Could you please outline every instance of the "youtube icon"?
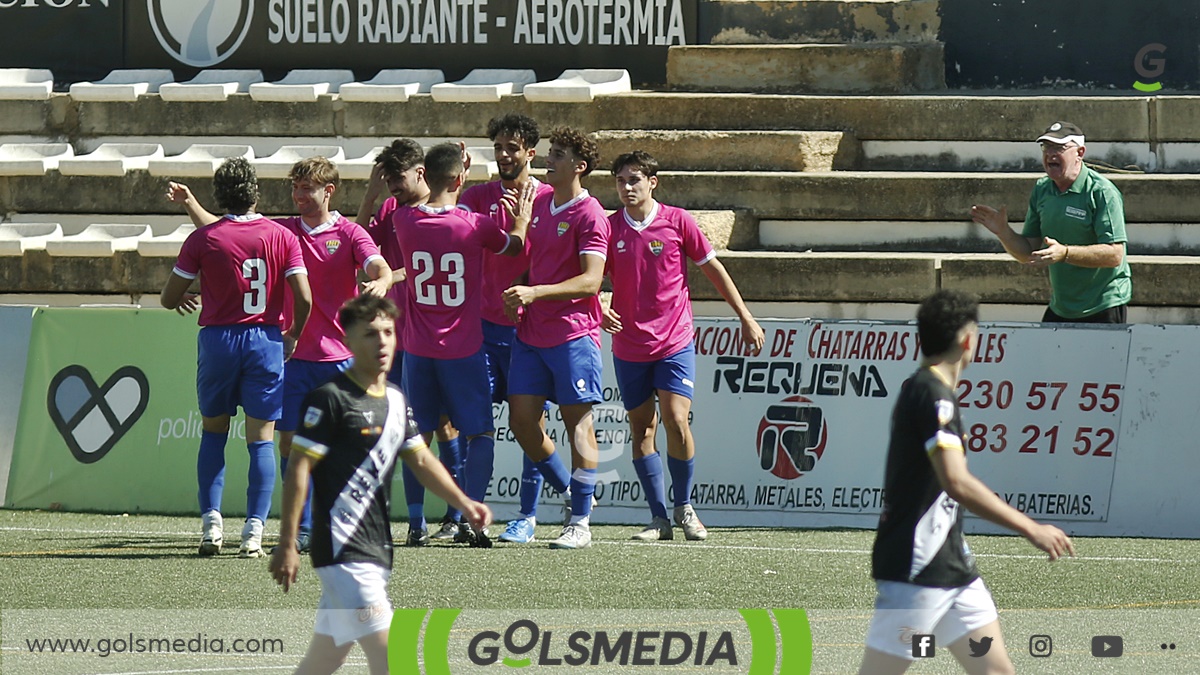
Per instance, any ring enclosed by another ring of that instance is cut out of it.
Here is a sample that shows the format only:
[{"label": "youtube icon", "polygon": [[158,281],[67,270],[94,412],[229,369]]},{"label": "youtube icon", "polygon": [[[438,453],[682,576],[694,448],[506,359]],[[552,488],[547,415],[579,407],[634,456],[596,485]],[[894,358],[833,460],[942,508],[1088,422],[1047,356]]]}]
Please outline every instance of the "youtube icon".
[{"label": "youtube icon", "polygon": [[1095,636],[1092,638],[1091,649],[1093,657],[1106,658],[1121,657],[1123,654],[1123,638],[1119,636]]}]

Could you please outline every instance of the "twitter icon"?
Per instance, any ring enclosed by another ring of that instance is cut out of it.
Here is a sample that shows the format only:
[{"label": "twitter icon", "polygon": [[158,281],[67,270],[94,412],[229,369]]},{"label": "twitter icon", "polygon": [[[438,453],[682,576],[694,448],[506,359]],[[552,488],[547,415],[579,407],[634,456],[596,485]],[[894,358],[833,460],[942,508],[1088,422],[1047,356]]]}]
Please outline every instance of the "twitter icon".
[{"label": "twitter icon", "polygon": [[989,637],[983,637],[978,641],[968,638],[968,644],[972,657],[984,657],[989,651],[993,641],[993,638]]}]

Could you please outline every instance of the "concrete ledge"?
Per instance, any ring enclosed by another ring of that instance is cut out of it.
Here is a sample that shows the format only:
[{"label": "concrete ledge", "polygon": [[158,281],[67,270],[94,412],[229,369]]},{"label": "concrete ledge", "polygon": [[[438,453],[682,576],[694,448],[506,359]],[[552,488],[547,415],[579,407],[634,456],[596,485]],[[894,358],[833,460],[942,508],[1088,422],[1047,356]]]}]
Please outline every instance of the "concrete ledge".
[{"label": "concrete ledge", "polygon": [[782,93],[821,92],[848,93],[895,93],[909,91],[931,91],[945,88],[943,50],[941,42],[894,44],[673,46],[668,50],[667,79],[671,89],[694,91],[744,91]]},{"label": "concrete ledge", "polygon": [[699,5],[699,43],[719,44],[782,43],[829,43],[883,41],[911,42],[937,40],[940,25],[939,0],[909,0],[905,2],[844,1],[708,0]]},{"label": "concrete ledge", "polygon": [[[983,303],[1046,304],[1050,297],[1048,272],[1026,267],[1015,262],[1006,254],[965,254],[944,256],[941,260],[941,286],[969,291],[977,295]],[[1144,306],[1200,307],[1200,297],[1194,291],[1200,284],[1200,256],[1129,256],[1133,283],[1133,305]]]},{"label": "concrete ledge", "polygon": [[[610,129],[771,130],[788,127],[820,131],[852,131],[862,140],[1031,141],[1051,121],[1069,115],[1081,121],[1091,141],[1148,142],[1157,139],[1150,126],[1151,101],[1166,105],[1174,98],[1072,95],[1023,96],[923,95],[895,96],[814,96],[661,92],[641,91],[598,98],[588,105],[528,101],[519,95],[498,103],[438,103],[421,93],[402,103],[346,102],[326,96],[314,103],[257,103],[244,94],[234,94],[226,102],[166,102],[156,95],[146,95],[131,103],[79,103],[60,93],[45,102],[0,101],[0,134],[73,139],[110,136],[178,136],[182,129],[205,136],[342,136],[480,137],[489,118],[512,111],[533,116],[546,130],[563,124],[590,131]],[[1195,131],[1165,121],[1156,126],[1178,140],[1200,140],[1200,127]]]},{"label": "concrete ledge", "polygon": [[[718,258],[728,270],[744,298],[749,301],[894,302],[917,302],[936,289],[937,277],[935,256],[915,254],[846,254],[722,252]],[[721,297],[696,266],[689,264],[689,282],[693,300],[717,300]]]},{"label": "concrete ledge", "polygon": [[92,293],[103,294],[116,293],[134,295],[159,293],[171,273],[174,262],[171,258],[143,258],[135,251],[115,253],[112,257],[53,257],[44,251],[30,250],[20,257],[0,257],[0,283],[5,293]]},{"label": "concrete ledge", "polygon": [[706,171],[751,170],[780,171],[817,171],[850,170],[857,168],[862,154],[861,146],[852,134],[840,132],[806,131],[719,131],[613,130],[596,132],[594,136],[606,164],[621,154],[636,149],[648,152],[669,168]]}]

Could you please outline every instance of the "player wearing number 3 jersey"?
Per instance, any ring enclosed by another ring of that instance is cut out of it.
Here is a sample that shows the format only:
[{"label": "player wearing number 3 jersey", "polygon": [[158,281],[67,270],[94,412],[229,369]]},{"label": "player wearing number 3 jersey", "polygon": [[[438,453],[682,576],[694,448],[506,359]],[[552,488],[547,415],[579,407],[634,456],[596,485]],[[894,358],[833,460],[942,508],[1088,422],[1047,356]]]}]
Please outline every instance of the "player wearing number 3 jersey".
[{"label": "player wearing number 3 jersey", "polygon": [[[216,222],[196,230],[186,240],[160,297],[164,307],[190,313],[196,309],[196,297],[187,292],[194,279],[201,279],[197,369],[197,389],[203,429],[197,465],[202,526],[201,555],[218,554],[224,537],[220,512],[225,470],[224,450],[232,416],[240,404],[246,415],[245,437],[250,453],[249,484],[247,492],[247,526],[258,520],[258,533],[243,531],[242,557],[261,555],[261,525],[268,515],[275,478],[274,425],[281,415],[284,359],[291,355],[311,309],[311,293],[297,237],[278,224],[254,212],[259,192],[253,168],[243,158],[226,161],[214,174],[214,191],[217,203],[229,213]],[[292,325],[282,333],[285,281],[292,291]]]}]

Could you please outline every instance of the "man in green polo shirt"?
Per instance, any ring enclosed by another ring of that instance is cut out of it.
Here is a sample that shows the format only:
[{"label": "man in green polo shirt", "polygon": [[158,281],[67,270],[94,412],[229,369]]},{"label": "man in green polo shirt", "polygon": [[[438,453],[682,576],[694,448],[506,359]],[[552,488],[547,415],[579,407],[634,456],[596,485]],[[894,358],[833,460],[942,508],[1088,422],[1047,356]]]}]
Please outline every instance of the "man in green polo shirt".
[{"label": "man in green polo shirt", "polygon": [[983,205],[971,206],[972,219],[996,235],[1008,253],[1021,263],[1036,268],[1049,268],[1052,296],[1042,322],[1126,323],[1126,310],[1131,297],[1131,275],[1125,252],[1127,240],[1122,196],[1112,182],[1084,165],[1085,137],[1079,127],[1068,122],[1054,122],[1037,140],[1042,146],[1042,163],[1047,175],[1039,180],[1033,189],[1022,233],[1018,235],[1009,224],[1005,207],[998,209]]}]

